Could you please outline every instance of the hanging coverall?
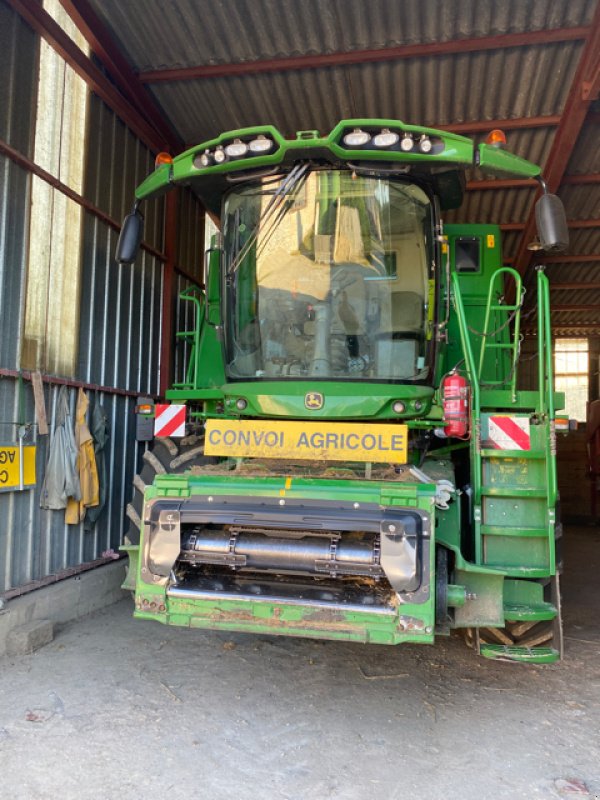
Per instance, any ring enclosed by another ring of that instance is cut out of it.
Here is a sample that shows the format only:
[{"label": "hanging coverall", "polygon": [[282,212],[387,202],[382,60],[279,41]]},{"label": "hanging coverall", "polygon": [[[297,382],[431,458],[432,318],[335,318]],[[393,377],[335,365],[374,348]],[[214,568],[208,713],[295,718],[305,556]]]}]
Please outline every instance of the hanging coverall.
[{"label": "hanging coverall", "polygon": [[69,498],[65,514],[65,523],[70,524],[79,524],[85,517],[87,507],[97,506],[99,502],[99,482],[94,450],[94,441],[86,422],[86,416],[89,404],[88,398],[82,388],[79,388],[76,410],[75,440],[78,451],[77,466],[80,480],[81,494],[80,500]]},{"label": "hanging coverall", "polygon": [[80,496],[80,484],[77,469],[77,450],[71,420],[66,386],[62,386],[59,392],[57,403],[56,424],[51,444],[41,493],[40,504],[41,508],[51,510],[66,509],[69,497],[79,500]]},{"label": "hanging coverall", "polygon": [[90,428],[94,441],[94,449],[99,480],[99,504],[93,507],[89,507],[85,519],[85,531],[91,531],[101,514],[106,503],[107,489],[107,467],[105,453],[105,449],[109,439],[108,417],[103,407],[96,401],[91,411],[91,419]]}]

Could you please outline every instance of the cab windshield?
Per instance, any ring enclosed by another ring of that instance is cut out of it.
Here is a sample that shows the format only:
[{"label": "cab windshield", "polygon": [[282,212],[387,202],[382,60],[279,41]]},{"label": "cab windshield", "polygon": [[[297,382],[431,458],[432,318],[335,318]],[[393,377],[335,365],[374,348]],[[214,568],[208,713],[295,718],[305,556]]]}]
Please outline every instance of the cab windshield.
[{"label": "cab windshield", "polygon": [[228,376],[234,379],[306,379],[414,381],[426,379],[433,310],[429,289],[433,269],[432,206],[428,195],[416,184],[361,176],[345,171],[309,171],[306,165],[300,165],[284,178],[269,179],[231,191],[225,201],[223,230],[226,277],[226,341]]}]

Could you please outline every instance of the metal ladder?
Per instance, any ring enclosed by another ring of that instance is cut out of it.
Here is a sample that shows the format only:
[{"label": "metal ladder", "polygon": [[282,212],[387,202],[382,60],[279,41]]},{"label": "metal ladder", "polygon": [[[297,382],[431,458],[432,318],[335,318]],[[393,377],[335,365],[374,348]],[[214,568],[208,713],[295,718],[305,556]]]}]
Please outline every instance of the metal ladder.
[{"label": "metal ladder", "polygon": [[[494,412],[485,398],[487,385],[490,396],[499,393],[493,390],[509,388],[513,404],[518,400],[516,390],[520,316],[523,292],[520,277],[514,269],[502,268],[495,273],[488,295],[484,332],[478,368],[476,366],[457,275],[453,274],[453,298],[457,314],[466,367],[472,387],[471,422],[473,432],[470,445],[472,470],[475,560],[478,564],[502,571],[505,575],[505,618],[513,631],[543,621],[559,623],[559,598],[548,601],[544,593],[544,580],[553,581],[558,596],[558,582],[555,574],[555,509],[557,497],[555,448],[553,379],[548,280],[541,270],[537,277],[538,327],[538,393],[535,408],[516,405],[508,412]],[[538,424],[531,426],[528,449],[496,449],[488,444],[490,418],[499,413],[517,422],[519,417],[529,419],[533,416]],[[560,651],[535,640],[517,646],[508,644],[509,639],[505,642],[480,644],[480,653],[489,657],[546,663],[558,660]],[[510,353],[511,368],[504,380],[481,382],[486,347]],[[516,299],[513,305],[504,305],[494,301],[497,279],[507,271],[515,279]],[[490,334],[504,329],[515,318],[514,334],[511,341],[493,342]],[[506,319],[494,330],[489,330],[498,317],[492,312],[505,313]],[[499,638],[503,631],[495,631]]]},{"label": "metal ladder", "polygon": [[[480,384],[485,382],[488,387],[509,388],[514,403],[516,396],[517,364],[519,358],[520,344],[520,322],[522,302],[524,293],[520,274],[512,268],[502,267],[495,271],[489,286],[483,330],[478,370],[477,374]],[[506,364],[500,364],[499,371],[505,374],[499,379],[491,379],[483,377],[486,353],[492,350],[501,355],[508,354],[508,370],[506,374]],[[505,278],[508,274],[513,278],[515,286],[515,297],[514,304],[503,304],[496,299],[505,293]],[[510,322],[514,322],[512,336],[510,330]]]}]

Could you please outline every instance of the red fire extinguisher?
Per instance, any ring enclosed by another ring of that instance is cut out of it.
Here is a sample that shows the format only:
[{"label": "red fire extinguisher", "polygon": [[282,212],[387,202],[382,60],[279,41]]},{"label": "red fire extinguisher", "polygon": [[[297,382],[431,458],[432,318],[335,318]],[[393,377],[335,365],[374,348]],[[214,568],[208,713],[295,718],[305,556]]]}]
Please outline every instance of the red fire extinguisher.
[{"label": "red fire extinguisher", "polygon": [[441,387],[444,422],[448,423],[443,430],[448,437],[464,438],[468,436],[469,430],[469,395],[470,391],[467,379],[455,370],[444,376]]}]

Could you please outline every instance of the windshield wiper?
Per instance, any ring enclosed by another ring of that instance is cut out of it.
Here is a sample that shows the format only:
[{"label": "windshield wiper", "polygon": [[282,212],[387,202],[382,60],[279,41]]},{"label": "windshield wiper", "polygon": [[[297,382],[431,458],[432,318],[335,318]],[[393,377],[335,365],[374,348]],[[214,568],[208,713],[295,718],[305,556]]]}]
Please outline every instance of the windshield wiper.
[{"label": "windshield wiper", "polygon": [[309,169],[309,163],[302,163],[296,165],[281,182],[258,220],[246,242],[230,265],[229,271],[234,272],[245,258],[255,243],[262,228],[267,222],[271,223],[265,234],[265,243],[270,237],[289,207],[288,199],[296,194],[301,184],[307,177]]}]

